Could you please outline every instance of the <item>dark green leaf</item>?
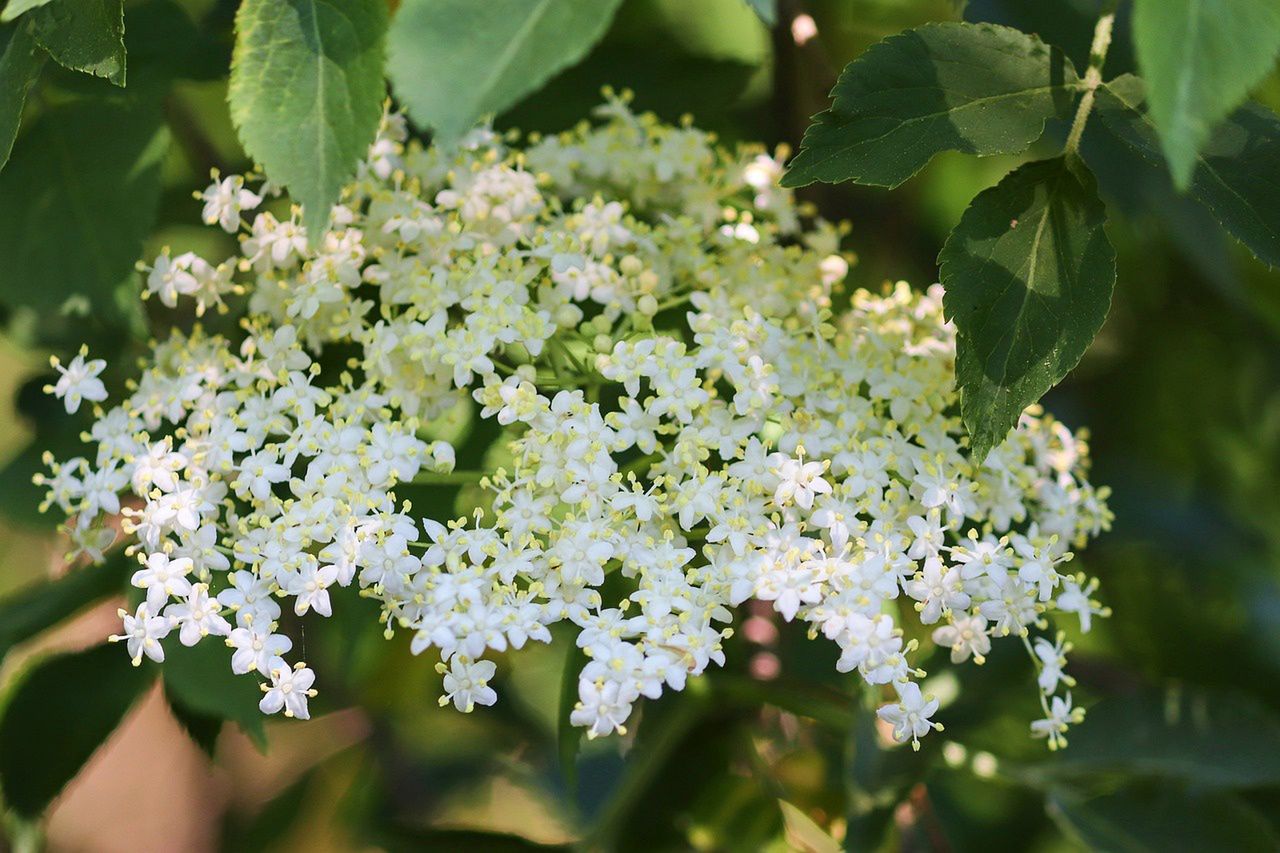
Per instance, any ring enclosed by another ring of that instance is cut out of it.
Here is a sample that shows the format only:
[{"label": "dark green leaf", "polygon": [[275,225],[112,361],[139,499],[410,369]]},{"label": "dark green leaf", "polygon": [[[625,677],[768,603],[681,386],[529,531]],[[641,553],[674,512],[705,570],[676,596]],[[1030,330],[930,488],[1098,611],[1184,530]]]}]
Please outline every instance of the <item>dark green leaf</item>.
[{"label": "dark green leaf", "polygon": [[237,37],[233,54],[229,94],[231,114],[247,153],[263,165],[269,178],[287,187],[294,200],[304,205],[304,221],[313,240],[327,227],[331,208],[375,137],[385,97],[383,70],[387,8],[384,0],[245,0],[236,16]]},{"label": "dark green leaf", "polygon": [[981,462],[991,448],[1003,441],[1025,407],[1032,404],[1076,365],[1106,319],[1115,280],[1115,254],[1104,232],[1105,212],[1090,176],[1080,174],[1061,158],[1026,164],[974,199],[938,256],[946,316],[957,324],[957,381],[961,397],[961,414],[971,439],[974,462]]},{"label": "dark green leaf", "polygon": [[1055,790],[1048,798],[1048,811],[1062,829],[1089,849],[1127,853],[1222,850],[1237,852],[1277,850],[1280,840],[1264,818],[1239,798],[1222,792],[1199,792],[1168,784],[1156,785],[1129,785],[1098,796],[1085,796],[1066,789]]},{"label": "dark green leaf", "polygon": [[570,638],[567,644],[567,654],[561,676],[558,714],[557,719],[558,732],[557,745],[561,773],[571,798],[576,795],[577,779],[577,759],[581,746],[583,730],[570,722],[570,716],[579,698],[578,684],[582,661],[582,654]]},{"label": "dark green leaf", "polygon": [[118,553],[101,565],[95,565],[73,570],[61,578],[28,586],[0,600],[0,659],[15,645],[32,637],[77,612],[86,606],[120,590],[129,564],[128,559]]},{"label": "dark green leaf", "polygon": [[846,67],[833,91],[833,105],[806,131],[801,149],[783,179],[783,185],[796,187],[819,181],[834,183],[847,181],[893,188],[912,176],[936,154],[947,149],[982,155],[1021,152],[1040,136],[1047,118],[1067,117],[1078,82],[1074,69],[1061,53],[1031,36],[1010,28],[986,24],[947,23],[926,25],[891,37],[875,45]]},{"label": "dark green leaf", "polygon": [[7,162],[19,129],[27,93],[38,77],[46,55],[36,43],[26,25],[0,28],[0,169]]},{"label": "dark green leaf", "polygon": [[749,6],[766,26],[771,27],[776,26],[778,15],[777,0],[746,0]]},{"label": "dark green leaf", "polygon": [[258,707],[262,694],[257,676],[253,674],[237,675],[231,671],[229,650],[218,637],[209,637],[190,648],[175,642],[166,643],[166,658],[162,670],[166,693],[174,703],[194,714],[235,722],[261,749],[266,747],[264,716]]},{"label": "dark green leaf", "polygon": [[1136,0],[1133,29],[1139,66],[1150,88],[1151,113],[1176,184],[1182,190],[1190,185],[1198,153],[1215,126],[1239,105],[1249,92],[1270,70],[1280,49],[1280,5],[1273,0]]},{"label": "dark green leaf", "polygon": [[67,68],[105,78],[118,86],[124,86],[126,77],[123,8],[122,0],[53,0],[34,11],[30,16],[35,38],[57,62]]},{"label": "dark green leaf", "polygon": [[462,0],[405,0],[396,16],[390,32],[388,71],[394,90],[418,125],[433,129],[439,141],[455,141],[484,115],[499,113],[538,88],[559,71],[579,61],[603,35],[621,0],[489,0],[483,4]]},{"label": "dark green leaf", "polygon": [[2,13],[0,13],[0,23],[7,23],[15,19],[19,16],[32,9],[48,4],[51,0],[9,0]]},{"label": "dark green leaf", "polygon": [[210,758],[214,757],[218,737],[222,730],[224,721],[218,717],[199,713],[190,709],[182,702],[174,697],[167,688],[165,694],[171,712],[195,744]]},{"label": "dark green leaf", "polygon": [[[1273,266],[1280,265],[1280,116],[1254,104],[1247,104],[1229,117],[1196,155],[1189,195],[1204,206],[1237,239],[1244,243],[1259,259]],[[1162,161],[1160,145],[1152,118],[1142,109],[1144,97],[1141,79],[1127,75],[1105,84],[1098,92],[1096,106],[1100,126],[1138,154],[1146,164],[1158,169]]]},{"label": "dark green leaf", "polygon": [[154,669],[133,666],[123,646],[107,643],[82,652],[54,656],[41,662],[23,676],[12,693],[0,722],[0,779],[6,803],[20,814],[31,818],[41,813],[118,725],[130,707],[154,680]]},{"label": "dark green leaf", "polygon": [[1280,718],[1247,696],[1174,690],[1110,699],[1092,707],[1085,722],[1074,731],[1068,748],[1036,770],[1038,775],[1051,779],[1085,773],[1116,772],[1128,775],[1161,776],[1181,779],[1201,786],[1250,787],[1280,784]]},{"label": "dark green leaf", "polygon": [[57,106],[44,113],[16,145],[9,167],[0,174],[0,268],[0,301],[13,305],[26,304],[51,312],[72,296],[83,297],[97,309],[111,303],[114,288],[131,275],[154,219],[160,188],[160,166],[169,141],[157,104],[103,99],[86,99]]}]

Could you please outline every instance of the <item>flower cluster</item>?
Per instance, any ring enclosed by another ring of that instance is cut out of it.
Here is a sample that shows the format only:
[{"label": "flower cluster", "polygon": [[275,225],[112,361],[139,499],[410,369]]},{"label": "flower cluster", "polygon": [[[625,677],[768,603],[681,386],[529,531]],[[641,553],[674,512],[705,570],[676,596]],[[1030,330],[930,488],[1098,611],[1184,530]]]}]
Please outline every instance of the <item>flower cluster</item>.
[{"label": "flower cluster", "polygon": [[[939,288],[846,292],[840,228],[810,218],[778,184],[782,158],[752,147],[729,153],[693,126],[669,127],[611,98],[596,124],[526,142],[478,129],[456,148],[420,147],[392,114],[322,235],[310,235],[274,189],[219,175],[203,195],[205,222],[239,235],[240,256],[219,263],[166,251],[147,268],[147,289],[166,304],[240,313],[242,330],[231,338],[196,328],[154,344],[144,370],[117,407],[96,410],[91,455],[54,463],[44,481],[79,544],[99,556],[116,513],[141,565],[132,582],[146,593],[118,636],[134,659],[163,659],[165,641],[190,645],[212,635],[231,647],[230,668],[263,680],[262,710],[306,718],[314,673],[291,655],[282,609],[330,615],[332,589],[354,585],[381,603],[387,633],[407,631],[413,652],[439,654],[445,702],[465,711],[495,702],[493,655],[551,639],[552,624],[569,623],[584,657],[572,722],[599,736],[622,730],[641,696],[654,699],[723,661],[738,604],[756,598],[840,647],[839,667],[894,697],[879,711],[898,739],[915,741],[937,726],[901,624],[918,616],[955,661],[982,661],[994,637],[1018,634],[1033,652],[1045,718],[1032,726],[1055,746],[1079,713],[1062,694],[1065,643],[1044,638],[1052,613],[1076,614],[1084,631],[1101,608],[1086,577],[1065,572],[1071,550],[1107,526],[1106,493],[1085,481],[1087,448],[1076,434],[1033,408],[986,460],[971,459],[955,403],[953,329],[943,320]],[[461,517],[419,518],[407,496],[458,483],[475,483],[472,510]],[[53,390],[68,406],[103,399],[99,364],[78,358]],[[473,432],[498,436],[461,471],[450,438],[469,417]]]}]

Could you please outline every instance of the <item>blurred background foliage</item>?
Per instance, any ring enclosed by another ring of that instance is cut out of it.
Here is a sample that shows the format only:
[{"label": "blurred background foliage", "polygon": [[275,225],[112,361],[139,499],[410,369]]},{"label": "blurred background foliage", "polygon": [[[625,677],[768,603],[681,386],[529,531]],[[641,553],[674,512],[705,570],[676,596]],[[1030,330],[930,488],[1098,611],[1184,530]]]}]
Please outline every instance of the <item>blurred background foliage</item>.
[{"label": "blurred background foliage", "polygon": [[[1025,731],[1035,703],[1027,660],[1009,643],[957,680],[939,653],[924,661],[948,728],[918,752],[888,746],[849,676],[837,675],[829,647],[763,621],[735,635],[727,669],[643,709],[633,733],[562,754],[558,720],[564,644],[524,651],[501,685],[502,702],[467,717],[436,707],[433,661],[409,655],[405,638],[383,641],[367,601],[336,601],[334,624],[314,633],[306,653],[324,673],[349,675],[316,700],[329,715],[308,723],[267,724],[268,758],[255,757],[243,736],[201,716],[197,686],[166,683],[183,726],[218,769],[173,809],[202,815],[196,847],[233,849],[532,849],[577,845],[630,850],[895,849],[1277,850],[1280,823],[1280,275],[1256,262],[1159,176],[1149,177],[1089,133],[1084,142],[1109,207],[1120,272],[1112,316],[1083,362],[1045,401],[1067,424],[1090,428],[1095,482],[1112,486],[1116,525],[1080,557],[1116,614],[1077,642],[1075,699],[1092,710],[1065,753],[1050,755]],[[29,481],[42,451],[74,445],[79,428],[40,393],[49,353],[68,354],[85,341],[122,382],[148,334],[175,321],[161,305],[140,303],[134,261],[167,245],[220,258],[233,251],[229,236],[198,225],[198,191],[212,169],[248,169],[227,113],[226,94],[234,1],[146,0],[126,4],[129,89],[49,66],[29,100],[21,134],[0,183],[0,595],[60,573],[63,548]],[[780,0],[779,25],[770,32],[741,0],[626,0],[606,37],[585,60],[496,120],[498,126],[551,132],[572,125],[600,101],[601,86],[632,87],[637,105],[673,121],[688,113],[729,143],[750,139],[795,147],[811,115],[823,107],[837,71],[874,41],[927,21],[963,18],[1011,24],[1061,46],[1083,68],[1100,3],[1088,0],[888,0]],[[801,192],[829,218],[850,220],[857,286],[934,282],[937,250],[971,198],[1017,162],[946,154],[893,194],[860,186],[812,186]],[[49,843],[129,850],[142,810],[119,813],[85,837],[75,785],[52,810]],[[98,641],[68,630],[61,639],[19,643],[0,671],[0,689],[11,694],[15,674],[50,648]],[[1107,76],[1133,66],[1123,7]],[[813,16],[818,35],[799,46],[788,26],[798,13]],[[179,727],[152,722],[160,748],[186,749]],[[424,498],[442,513],[467,496],[440,489]],[[1280,78],[1272,75],[1254,97],[1280,108]],[[15,845],[42,832],[15,819],[7,827]],[[51,713],[50,727],[75,724],[75,693],[66,694],[71,713]],[[106,789],[127,810],[134,778]],[[17,627],[0,625],[3,646],[26,639]]]}]

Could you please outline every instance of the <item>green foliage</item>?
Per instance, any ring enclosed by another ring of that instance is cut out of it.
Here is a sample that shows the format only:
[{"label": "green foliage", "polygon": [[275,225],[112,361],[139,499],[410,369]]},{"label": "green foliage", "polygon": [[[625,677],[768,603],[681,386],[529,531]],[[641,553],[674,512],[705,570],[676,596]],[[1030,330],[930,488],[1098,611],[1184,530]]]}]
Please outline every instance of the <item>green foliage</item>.
[{"label": "green foliage", "polygon": [[17,136],[27,95],[39,75],[45,56],[25,25],[0,28],[0,170],[6,164]]},{"label": "green foliage", "polygon": [[237,39],[231,67],[229,98],[232,118],[248,153],[304,207],[304,222],[313,240],[327,227],[331,207],[375,137],[385,95],[383,68],[387,11],[383,0],[286,0],[245,0],[236,17]]},{"label": "green foliage", "polygon": [[1219,792],[1204,792],[1169,784],[1136,784],[1094,795],[1082,795],[1068,791],[1055,791],[1049,798],[1049,812],[1066,831],[1089,849],[1135,853],[1154,850],[1169,851],[1230,850],[1235,851],[1274,851],[1280,844],[1280,838],[1262,816],[1239,797]]},{"label": "green foliage", "polygon": [[745,0],[748,4],[766,26],[772,27],[777,24],[778,15],[777,0]]},{"label": "green foliage", "polygon": [[0,661],[13,646],[34,636],[91,604],[121,589],[124,578],[125,559],[121,555],[104,564],[87,567],[71,571],[59,579],[34,584],[0,600]]},{"label": "green foliage", "polygon": [[0,719],[0,783],[7,804],[25,817],[35,817],[51,802],[113,731],[129,709],[153,681],[155,672],[148,667],[134,667],[122,647],[105,643],[82,652],[56,655],[38,663],[16,684]]},{"label": "green foliage", "polygon": [[[233,674],[228,664],[228,652],[225,646],[215,639],[187,647],[172,641],[166,644],[166,659],[161,668],[166,697],[181,716],[235,722],[262,749],[266,744],[264,716],[257,707],[262,695],[255,676]],[[193,734],[199,743],[201,732]]]},{"label": "green foliage", "polygon": [[[1280,265],[1280,194],[1274,190],[1280,183],[1280,119],[1274,113],[1249,103],[1232,114],[1215,132],[1195,155],[1189,195],[1206,207],[1228,232],[1247,246],[1257,258],[1271,265]],[[1102,126],[1154,168],[1164,166],[1153,119],[1142,109],[1144,97],[1142,79],[1127,74],[1108,83],[1099,90],[1097,107]]]},{"label": "green foliage", "polygon": [[1024,165],[973,201],[939,255],[940,276],[946,290],[944,307],[957,329],[957,382],[961,389],[961,414],[972,441],[975,460],[982,460],[1016,423],[1023,409],[1063,378],[1079,361],[1106,317],[1115,280],[1115,254],[1104,233],[1105,211],[1090,176],[1078,174],[1065,159],[1059,158]]},{"label": "green foliage", "polygon": [[52,0],[10,0],[0,14],[0,23],[7,23],[14,20],[23,14],[31,10],[48,4]]},{"label": "green foliage", "polygon": [[1060,52],[1017,30],[993,25],[939,24],[918,28],[882,41],[846,67],[832,93],[834,102],[805,133],[801,150],[788,169],[783,185],[797,187],[816,182],[850,182],[894,188],[920,170],[935,154],[949,149],[980,155],[1020,153],[1039,137],[1048,118],[1068,116],[1072,94],[1079,85],[1074,69]]},{"label": "green foliage", "polygon": [[144,240],[153,227],[161,185],[160,167],[170,138],[161,121],[159,104],[149,100],[93,98],[74,101],[46,110],[16,145],[9,165],[0,175],[0,198],[23,199],[23,204],[0,204],[0,288],[0,302],[10,305],[29,305],[52,313],[74,295],[98,307],[111,303],[113,288],[132,274]]},{"label": "green foliage", "polygon": [[1280,49],[1280,5],[1271,0],[1135,0],[1134,33],[1140,69],[1150,88],[1150,110],[1176,185],[1183,190],[1190,186],[1197,163],[1197,153],[1208,140],[1214,127],[1235,109],[1272,66]]},{"label": "green foliage", "polygon": [[554,74],[581,59],[604,33],[621,0],[492,0],[481,5],[464,0],[405,0],[396,16],[389,38],[388,72],[395,93],[418,125],[431,128],[439,142],[455,141],[484,115],[501,112],[548,81]]},{"label": "green foliage", "polygon": [[30,18],[35,38],[58,63],[70,69],[105,78],[118,86],[124,87],[126,76],[123,0],[53,0],[31,11]]},{"label": "green foliage", "polygon": [[1246,788],[1280,784],[1280,717],[1245,695],[1171,689],[1163,692],[1155,691],[1103,701],[1091,709],[1086,722],[1071,739],[1070,747],[1044,768],[1049,779],[1076,778],[1114,772],[1137,777],[1157,776],[1204,786],[1231,788]]}]

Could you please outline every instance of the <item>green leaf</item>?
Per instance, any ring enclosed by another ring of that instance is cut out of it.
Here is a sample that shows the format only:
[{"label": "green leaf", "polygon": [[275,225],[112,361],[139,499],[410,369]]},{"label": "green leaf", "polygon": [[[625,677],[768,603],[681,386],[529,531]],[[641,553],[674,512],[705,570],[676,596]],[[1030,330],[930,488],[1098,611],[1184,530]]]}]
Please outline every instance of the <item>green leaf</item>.
[{"label": "green leaf", "polygon": [[776,25],[778,17],[777,0],[746,0],[748,5],[766,26],[771,28]]},{"label": "green leaf", "polygon": [[1180,779],[1196,785],[1245,788],[1280,784],[1280,718],[1247,696],[1197,691],[1171,690],[1110,699],[1093,706],[1085,722],[1072,733],[1070,747],[1032,771],[1031,781],[1113,772],[1134,776],[1159,776]]},{"label": "green leaf", "polygon": [[44,810],[118,725],[130,707],[154,680],[154,669],[133,666],[123,646],[108,643],[80,652],[53,656],[41,662],[23,676],[14,689],[0,721],[0,780],[6,804],[25,817],[34,817]]},{"label": "green leaf", "polygon": [[0,660],[15,645],[36,635],[94,602],[120,591],[128,564],[124,555],[116,555],[105,563],[71,571],[60,579],[28,585],[0,601]]},{"label": "green leaf", "polygon": [[223,728],[224,720],[219,717],[200,713],[189,708],[166,688],[165,696],[172,714],[195,744],[210,758],[214,757],[218,738]]},{"label": "green leaf", "polygon": [[[1195,166],[1188,194],[1210,211],[1228,232],[1250,249],[1257,258],[1273,266],[1280,265],[1280,179],[1280,116],[1259,106],[1247,103],[1216,129],[1205,146],[1195,155]],[[1160,167],[1163,161],[1159,141],[1152,118],[1143,109],[1144,96],[1142,80],[1126,75],[1104,84],[1097,92],[1098,125],[1133,150],[1151,167]]]},{"label": "green leaf", "polygon": [[1252,88],[1270,71],[1280,47],[1280,5],[1273,0],[1137,0],[1133,18],[1133,30],[1139,67],[1150,88],[1151,113],[1176,185],[1183,190],[1190,185],[1198,151],[1207,141],[1213,128],[1242,102]]},{"label": "green leaf", "polygon": [[970,436],[974,462],[981,462],[1016,424],[1023,409],[1035,402],[1076,365],[1106,319],[1115,278],[1115,254],[1104,232],[1105,214],[1091,176],[1078,173],[1062,158],[1026,164],[974,199],[939,254],[940,276],[945,289],[944,310],[957,327],[957,383],[960,390],[962,418]]},{"label": "green leaf", "polygon": [[0,170],[6,164],[17,136],[28,92],[38,77],[46,56],[38,46],[25,25],[0,28]]},{"label": "green leaf", "polygon": [[818,181],[833,183],[846,181],[892,188],[911,177],[940,151],[953,150],[980,155],[1021,152],[1040,136],[1046,119],[1067,116],[1079,82],[1074,69],[1061,52],[1016,29],[988,24],[942,23],[915,28],[877,43],[845,68],[833,91],[833,105],[806,130],[800,151],[783,178],[783,186],[798,187]]},{"label": "green leaf", "polygon": [[576,795],[577,779],[577,760],[581,745],[583,730],[570,722],[570,716],[579,698],[578,686],[582,655],[572,639],[567,639],[567,652],[561,676],[557,721],[557,751],[561,774],[572,799]]},{"label": "green leaf", "polygon": [[88,299],[95,309],[110,305],[115,287],[134,273],[134,265],[153,224],[161,185],[161,164],[169,142],[158,103],[105,99],[86,99],[60,105],[46,111],[16,145],[8,168],[0,173],[0,199],[22,201],[0,205],[0,303],[25,304],[51,312],[73,295]]},{"label": "green leaf", "polygon": [[193,714],[234,722],[262,749],[266,747],[265,716],[257,707],[262,695],[257,677],[253,674],[237,675],[231,671],[230,652],[222,641],[215,637],[209,637],[189,648],[174,642],[166,644],[166,659],[161,669],[166,693],[174,704]]},{"label": "green leaf", "polygon": [[794,805],[784,800],[778,800],[783,818],[787,838],[790,848],[808,853],[839,853],[841,846],[806,813]]},{"label": "green leaf", "polygon": [[389,37],[388,73],[395,93],[418,125],[431,128],[440,142],[454,142],[482,117],[502,111],[537,89],[559,71],[579,61],[604,34],[621,0],[488,0],[482,4],[466,0],[405,0],[394,19]]},{"label": "green leaf", "polygon": [[1155,785],[1142,784],[1125,786],[1098,796],[1087,796],[1063,788],[1050,793],[1047,804],[1049,813],[1064,831],[1089,849],[1121,852],[1226,850],[1237,851],[1275,851],[1280,843],[1280,839],[1262,816],[1240,798],[1221,792],[1200,792],[1169,784]]},{"label": "green leaf", "polygon": [[268,177],[288,188],[293,199],[304,206],[304,222],[313,241],[327,228],[331,209],[376,136],[385,96],[383,70],[387,9],[384,0],[245,0],[238,11],[228,99],[232,117],[247,152],[264,167]]},{"label": "green leaf", "polygon": [[70,69],[105,78],[122,88],[126,81],[126,60],[124,40],[123,0],[53,0],[37,8],[30,17],[36,39],[58,63]]},{"label": "green leaf", "polygon": [[21,15],[31,10],[48,4],[52,0],[10,0],[0,14],[0,23],[7,23],[14,20]]}]

